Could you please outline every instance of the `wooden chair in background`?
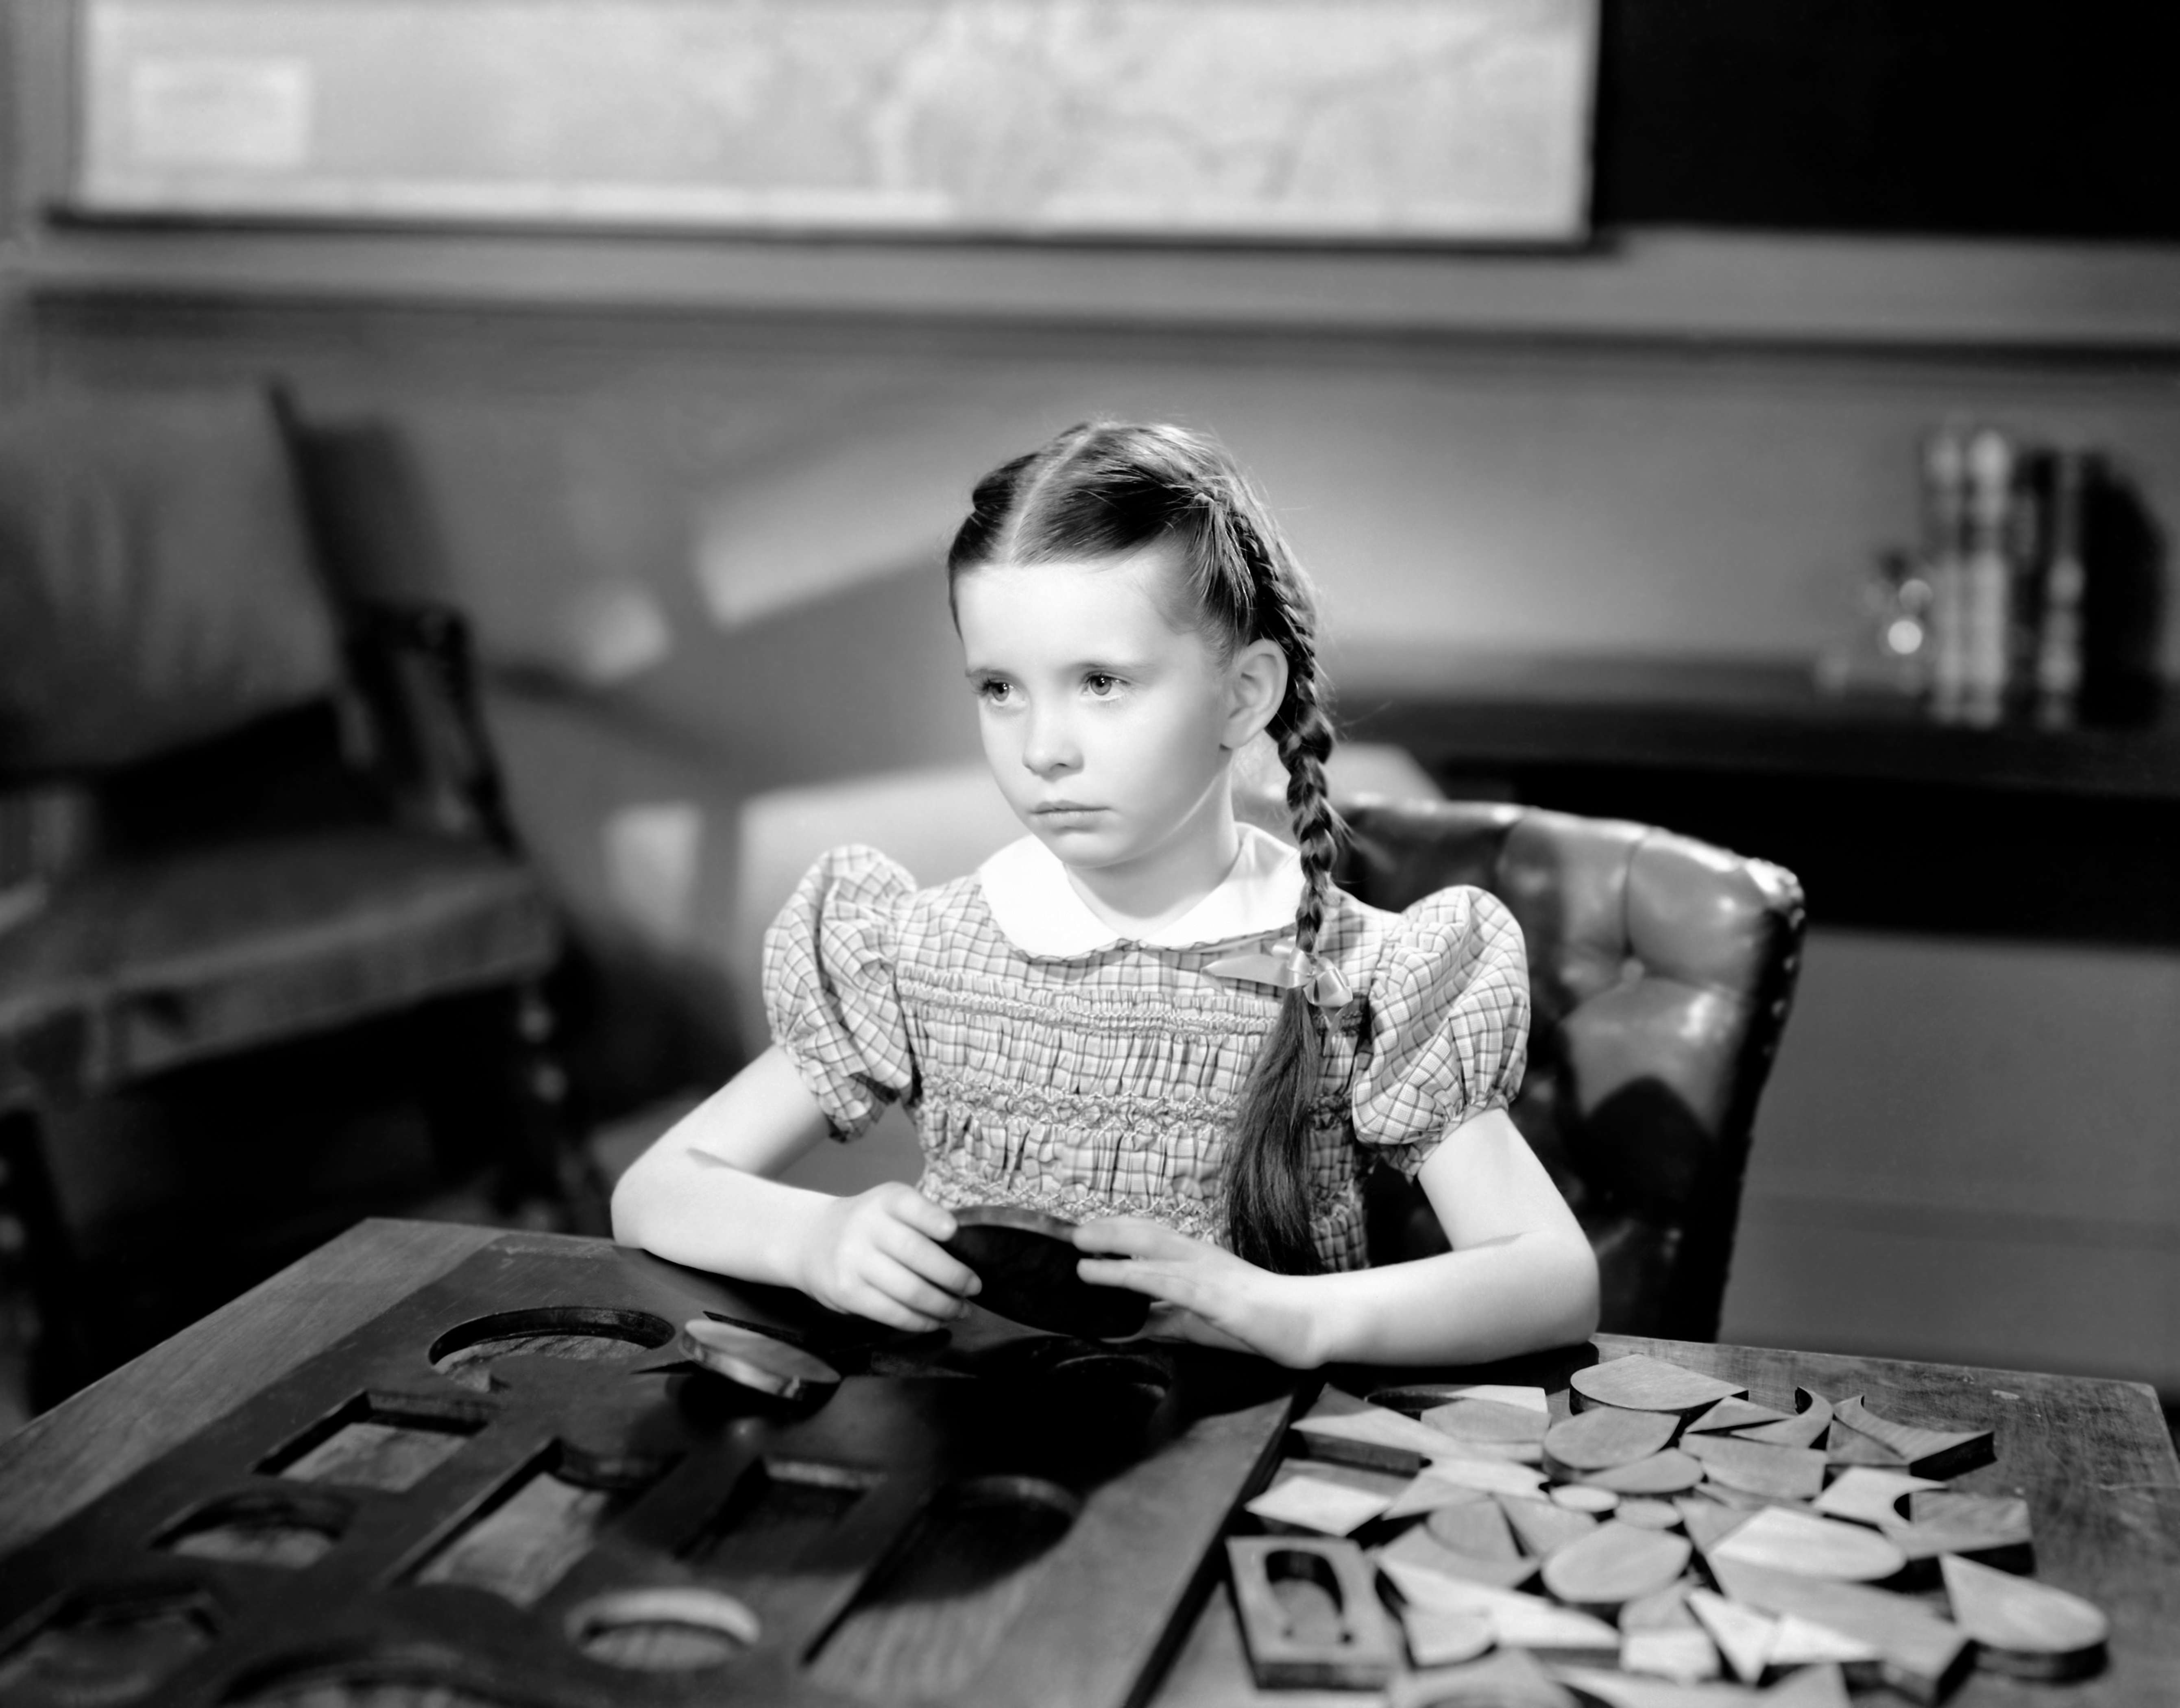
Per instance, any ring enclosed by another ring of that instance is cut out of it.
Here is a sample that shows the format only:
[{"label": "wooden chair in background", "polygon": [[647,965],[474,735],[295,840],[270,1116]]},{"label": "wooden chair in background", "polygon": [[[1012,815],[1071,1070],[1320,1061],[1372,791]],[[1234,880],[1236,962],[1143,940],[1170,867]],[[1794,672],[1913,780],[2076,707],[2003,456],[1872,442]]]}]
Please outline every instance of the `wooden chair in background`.
[{"label": "wooden chair in background", "polygon": [[562,950],[557,915],[523,859],[473,693],[466,628],[454,611],[348,597],[328,581],[295,433],[272,393],[53,397],[0,410],[0,797],[24,821],[71,823],[69,837],[18,837],[12,921],[0,928],[0,1258],[26,1285],[36,1310],[33,1394],[47,1403],[107,1363],[81,1309],[86,1277],[47,1149],[55,1113],[116,1093],[169,1084],[179,1071],[378,1023],[401,1028],[389,1056],[415,1075],[447,1155],[490,1161],[498,1204],[564,1227],[602,1227],[602,1200],[579,1144],[541,983]]}]

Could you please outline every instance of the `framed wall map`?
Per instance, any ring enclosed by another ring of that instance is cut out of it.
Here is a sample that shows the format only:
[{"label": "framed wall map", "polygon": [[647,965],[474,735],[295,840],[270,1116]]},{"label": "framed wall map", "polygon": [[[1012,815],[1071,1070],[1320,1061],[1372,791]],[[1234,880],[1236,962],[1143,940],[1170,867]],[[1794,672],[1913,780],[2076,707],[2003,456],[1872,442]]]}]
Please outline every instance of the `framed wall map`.
[{"label": "framed wall map", "polygon": [[69,210],[89,217],[625,228],[919,237],[1385,244],[1565,244],[1587,232],[1599,0],[76,0],[76,130]]}]

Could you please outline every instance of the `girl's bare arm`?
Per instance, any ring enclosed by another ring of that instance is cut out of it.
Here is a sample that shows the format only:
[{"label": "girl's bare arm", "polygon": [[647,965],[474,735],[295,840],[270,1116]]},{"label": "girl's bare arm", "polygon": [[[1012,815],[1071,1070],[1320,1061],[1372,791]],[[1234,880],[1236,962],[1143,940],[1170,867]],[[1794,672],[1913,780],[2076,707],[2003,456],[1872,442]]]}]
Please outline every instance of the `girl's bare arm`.
[{"label": "girl's bare arm", "polygon": [[978,1285],[972,1273],[939,1246],[954,1233],[954,1217],[903,1183],[889,1183],[847,1199],[787,1185],[773,1178],[826,1136],[827,1119],[784,1052],[770,1048],[663,1136],[622,1175],[612,1199],[615,1239],[679,1262],[740,1279],[795,1287],[828,1305],[902,1328],[925,1330],[959,1316]]},{"label": "girl's bare arm", "polygon": [[1088,1223],[1077,1234],[1084,1278],[1142,1291],[1187,1314],[1172,1325],[1182,1335],[1245,1347],[1296,1368],[1337,1362],[1420,1365],[1478,1363],[1586,1338],[1596,1328],[1599,1283],[1594,1254],[1562,1197],[1504,1112],[1493,1110],[1461,1124],[1431,1153],[1418,1178],[1455,1249],[1429,1259],[1326,1276],[1276,1275],[1147,1220],[1120,1219]]}]

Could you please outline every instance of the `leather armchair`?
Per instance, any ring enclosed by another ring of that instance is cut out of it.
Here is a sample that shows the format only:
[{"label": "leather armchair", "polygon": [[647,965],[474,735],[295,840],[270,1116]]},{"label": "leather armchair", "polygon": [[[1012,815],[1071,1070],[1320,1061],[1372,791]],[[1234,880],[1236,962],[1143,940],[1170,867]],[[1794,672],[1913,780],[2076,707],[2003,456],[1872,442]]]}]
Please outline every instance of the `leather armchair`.
[{"label": "leather armchair", "polygon": [[[1788,1015],[1805,918],[1801,886],[1787,870],[1649,827],[1513,805],[1360,798],[1343,805],[1353,833],[1341,883],[1363,901],[1396,910],[1440,887],[1475,884],[1503,900],[1524,929],[1529,959],[1533,1016],[1527,1078],[1511,1114],[1588,1232],[1600,1262],[1605,1331],[1694,1340],[1715,1338],[1756,1107]],[[1412,1184],[1382,1168],[1369,1184],[1373,1259],[1396,1261],[1445,1249],[1436,1220]]]}]

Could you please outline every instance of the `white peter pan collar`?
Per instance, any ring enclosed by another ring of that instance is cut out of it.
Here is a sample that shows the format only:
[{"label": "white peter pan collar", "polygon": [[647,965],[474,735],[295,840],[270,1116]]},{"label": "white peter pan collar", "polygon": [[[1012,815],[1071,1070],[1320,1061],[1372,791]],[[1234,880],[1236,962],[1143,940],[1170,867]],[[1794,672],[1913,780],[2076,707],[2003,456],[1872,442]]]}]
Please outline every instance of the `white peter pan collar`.
[{"label": "white peter pan collar", "polygon": [[1060,859],[1036,837],[1025,837],[995,853],[977,870],[983,898],[1000,930],[1016,947],[1032,956],[1065,958],[1091,953],[1128,940],[1153,947],[1181,948],[1287,931],[1291,927],[1301,895],[1302,880],[1298,852],[1253,825],[1238,825],[1241,844],[1235,863],[1220,883],[1181,917],[1139,938],[1127,939],[1096,915],[1075,891]]}]

